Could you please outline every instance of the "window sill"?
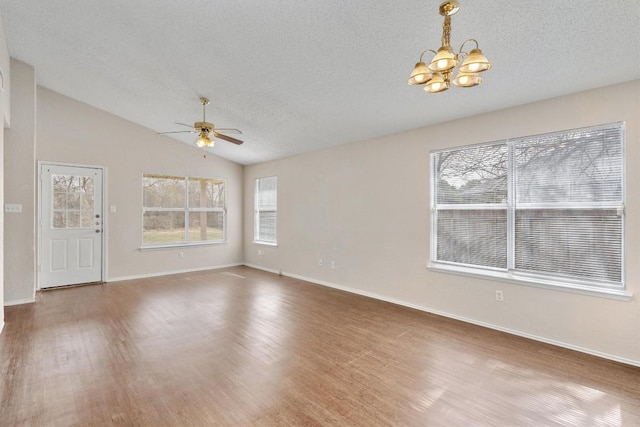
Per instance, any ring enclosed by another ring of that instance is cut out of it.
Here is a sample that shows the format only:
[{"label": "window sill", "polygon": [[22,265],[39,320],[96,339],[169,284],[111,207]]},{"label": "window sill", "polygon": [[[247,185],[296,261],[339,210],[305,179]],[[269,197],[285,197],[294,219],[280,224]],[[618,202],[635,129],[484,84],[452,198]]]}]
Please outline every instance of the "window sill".
[{"label": "window sill", "polygon": [[269,242],[260,241],[254,240],[253,243],[256,244],[268,246],[277,247],[278,245],[277,243]]},{"label": "window sill", "polygon": [[147,245],[139,247],[140,252],[168,249],[183,248],[193,247],[210,246],[224,245],[228,243],[228,241],[211,241],[203,242],[183,243],[179,243],[159,245]]},{"label": "window sill", "polygon": [[633,295],[624,289],[598,289],[593,287],[538,278],[517,276],[507,272],[484,270],[481,272],[473,268],[436,263],[429,263],[426,268],[431,271],[446,273],[488,280],[493,280],[513,284],[533,287],[551,290],[571,293],[624,301],[630,301]]}]

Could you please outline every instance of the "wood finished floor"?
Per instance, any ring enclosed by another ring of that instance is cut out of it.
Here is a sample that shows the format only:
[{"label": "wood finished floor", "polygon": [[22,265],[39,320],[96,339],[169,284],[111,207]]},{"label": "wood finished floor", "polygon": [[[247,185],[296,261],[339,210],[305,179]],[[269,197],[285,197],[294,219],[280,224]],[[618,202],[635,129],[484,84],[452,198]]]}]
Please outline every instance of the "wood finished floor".
[{"label": "wood finished floor", "polygon": [[640,369],[375,300],[244,267],[226,269],[51,291],[38,294],[37,303],[6,308],[5,331],[0,337],[0,425],[5,426],[557,426],[640,426]]}]

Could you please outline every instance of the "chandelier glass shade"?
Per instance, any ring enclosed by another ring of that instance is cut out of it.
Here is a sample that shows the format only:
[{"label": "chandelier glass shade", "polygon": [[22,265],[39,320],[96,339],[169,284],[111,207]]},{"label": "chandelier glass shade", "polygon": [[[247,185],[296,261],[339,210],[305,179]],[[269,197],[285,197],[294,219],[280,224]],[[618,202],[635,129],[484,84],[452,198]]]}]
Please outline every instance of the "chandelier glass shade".
[{"label": "chandelier glass shade", "polygon": [[[439,11],[444,18],[441,48],[436,51],[428,49],[421,53],[419,61],[415,66],[407,81],[408,85],[424,85],[424,90],[431,93],[443,92],[450,88],[452,84],[459,87],[472,87],[482,83],[483,79],[478,74],[491,68],[491,65],[480,49],[475,39],[468,39],[463,42],[457,54],[450,46],[451,16],[459,10],[459,2],[452,0],[440,4]],[[475,43],[475,47],[468,52],[463,50],[468,41]],[[434,55],[428,64],[422,60],[426,52]],[[452,79],[452,75],[456,70],[457,66],[457,75]]]}]

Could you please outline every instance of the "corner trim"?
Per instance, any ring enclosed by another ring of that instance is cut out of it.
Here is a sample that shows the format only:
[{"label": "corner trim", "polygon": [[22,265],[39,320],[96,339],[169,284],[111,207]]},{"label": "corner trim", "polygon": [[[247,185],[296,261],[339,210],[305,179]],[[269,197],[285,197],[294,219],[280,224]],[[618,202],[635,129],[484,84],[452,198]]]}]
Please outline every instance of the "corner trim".
[{"label": "corner trim", "polygon": [[524,332],[461,316],[419,305],[373,293],[368,292],[357,289],[296,274],[284,272],[273,271],[262,267],[249,264],[244,264],[246,266],[283,275],[289,277],[332,288],[359,295],[426,312],[476,325],[522,337],[549,344],[568,349],[633,366],[640,367],[640,360],[634,360],[563,342],[538,336]]}]

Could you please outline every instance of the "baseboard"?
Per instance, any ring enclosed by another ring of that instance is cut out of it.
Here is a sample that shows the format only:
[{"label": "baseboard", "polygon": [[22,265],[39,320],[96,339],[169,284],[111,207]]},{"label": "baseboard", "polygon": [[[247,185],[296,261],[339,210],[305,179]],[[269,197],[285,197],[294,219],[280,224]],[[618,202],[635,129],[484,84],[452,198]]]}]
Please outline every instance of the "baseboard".
[{"label": "baseboard", "polygon": [[6,301],[4,302],[4,306],[12,306],[26,304],[35,302],[35,298],[31,297],[33,298],[28,298],[16,300]]},{"label": "baseboard", "polygon": [[640,367],[640,360],[634,360],[567,343],[543,337],[485,322],[457,315],[408,302],[391,298],[386,296],[328,282],[296,274],[278,271],[274,271],[266,268],[249,264],[245,264],[246,266],[270,272],[316,284],[383,301],[437,315],[484,327],[518,336],[553,345],[606,359],[625,364]]},{"label": "baseboard", "polygon": [[169,275],[202,271],[211,270],[234,267],[246,265],[242,263],[232,263],[234,264],[229,264],[214,266],[203,267],[188,269],[169,271],[152,273],[137,275],[116,277],[112,277],[104,280],[109,283],[112,282],[116,282],[130,280],[149,278]]},{"label": "baseboard", "polygon": [[[245,263],[243,265],[248,267],[264,271],[276,274],[282,274],[280,270],[272,269],[257,265],[253,264]],[[290,276],[288,277],[292,277],[294,276]]]},{"label": "baseboard", "polygon": [[3,330],[5,324],[3,320],[1,321],[0,322],[0,334],[2,334]]}]

